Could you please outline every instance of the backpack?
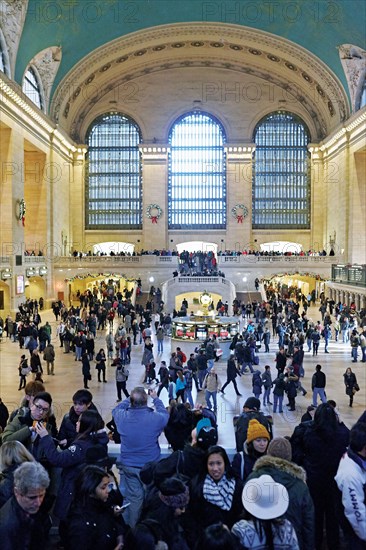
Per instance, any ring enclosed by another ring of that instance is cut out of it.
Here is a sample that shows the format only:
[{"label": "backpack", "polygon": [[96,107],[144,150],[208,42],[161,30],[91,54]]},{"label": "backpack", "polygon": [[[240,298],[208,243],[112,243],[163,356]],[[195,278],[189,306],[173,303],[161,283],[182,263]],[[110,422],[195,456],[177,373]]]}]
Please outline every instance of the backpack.
[{"label": "backpack", "polygon": [[242,452],[244,443],[246,441],[249,422],[251,419],[255,419],[263,425],[268,430],[271,439],[273,438],[272,427],[273,420],[271,416],[266,416],[262,413],[258,411],[251,411],[247,413],[245,412],[238,417],[234,417],[233,421],[234,425],[235,438],[236,442],[236,448],[237,452]]}]

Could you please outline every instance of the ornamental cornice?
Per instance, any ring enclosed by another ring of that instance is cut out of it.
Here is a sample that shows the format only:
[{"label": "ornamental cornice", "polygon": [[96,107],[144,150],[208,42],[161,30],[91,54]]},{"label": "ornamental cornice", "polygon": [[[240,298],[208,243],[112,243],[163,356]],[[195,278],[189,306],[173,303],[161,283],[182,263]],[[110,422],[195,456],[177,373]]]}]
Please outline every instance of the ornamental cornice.
[{"label": "ornamental cornice", "polygon": [[[81,104],[73,121],[70,132],[74,140],[82,141],[81,126],[86,119],[91,107],[99,101],[112,90],[135,79],[146,75],[146,68],[150,74],[156,72],[171,69],[181,69],[195,67],[208,67],[218,69],[224,69],[252,75],[272,84],[280,87],[302,104],[307,111],[316,129],[318,139],[322,139],[328,132],[328,127],[326,121],[327,111],[325,106],[321,103],[318,105],[314,103],[313,98],[306,95],[305,89],[290,84],[284,75],[276,74],[269,75],[267,70],[254,63],[250,66],[245,66],[240,63],[229,62],[225,56],[217,57],[214,61],[210,60],[208,66],[207,57],[197,55],[189,60],[173,60],[168,58],[156,60],[154,65],[150,60],[145,63],[141,63],[113,80],[113,83],[107,80],[104,84],[100,82],[94,94],[88,95],[88,101],[81,99]],[[70,105],[64,112],[65,119],[69,116]]]},{"label": "ornamental cornice", "polygon": [[[242,71],[248,72],[248,63],[262,69],[267,79],[281,70],[283,74],[283,81],[292,82],[298,78],[303,85],[305,95],[309,95],[309,90],[316,90],[317,95],[327,108],[328,117],[343,121],[348,117],[349,111],[346,93],[338,80],[322,61],[300,46],[287,40],[262,31],[237,25],[224,24],[191,23],[166,25],[134,33],[117,39],[97,49],[77,64],[65,77],[56,89],[52,105],[52,114],[56,120],[62,117],[67,118],[71,105],[80,94],[82,87],[109,78],[109,71],[117,66],[122,71],[131,64],[138,71],[137,67],[145,65],[145,71],[150,71],[152,64],[159,65],[161,70],[168,68],[178,55],[182,66],[191,62],[190,57],[196,59],[198,50],[208,66],[216,67],[217,59],[226,60],[226,68],[231,69],[233,64]],[[148,62],[140,64],[145,55]],[[253,58],[257,58],[257,63],[253,63]],[[220,58],[217,52],[222,52]]]}]

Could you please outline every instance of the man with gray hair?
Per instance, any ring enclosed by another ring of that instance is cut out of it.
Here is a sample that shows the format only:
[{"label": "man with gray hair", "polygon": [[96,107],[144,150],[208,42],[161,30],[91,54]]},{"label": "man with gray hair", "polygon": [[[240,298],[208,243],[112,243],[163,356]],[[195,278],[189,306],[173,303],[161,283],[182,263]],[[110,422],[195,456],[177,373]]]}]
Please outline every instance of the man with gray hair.
[{"label": "man with gray hair", "polygon": [[14,496],[9,499],[0,510],[0,537],[2,550],[34,550],[46,547],[46,543],[47,535],[50,525],[47,514],[40,509],[50,482],[48,474],[44,467],[40,464],[36,462],[25,462],[18,467],[14,473]]},{"label": "man with gray hair", "polygon": [[125,520],[132,528],[137,523],[144,500],[144,486],[140,479],[141,468],[148,462],[160,460],[160,453],[159,438],[169,419],[169,415],[162,401],[158,398],[155,390],[148,390],[153,403],[153,408],[147,406],[148,395],[143,387],[135,387],[128,398],[113,409],[112,413],[118,432],[121,438],[120,458],[118,464],[120,471],[121,492],[130,505],[123,516]]}]

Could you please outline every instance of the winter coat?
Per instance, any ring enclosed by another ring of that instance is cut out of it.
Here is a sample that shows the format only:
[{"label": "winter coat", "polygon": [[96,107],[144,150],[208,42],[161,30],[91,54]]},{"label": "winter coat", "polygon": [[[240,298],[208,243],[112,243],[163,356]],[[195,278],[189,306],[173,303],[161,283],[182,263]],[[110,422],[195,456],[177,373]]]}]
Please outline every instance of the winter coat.
[{"label": "winter coat", "polygon": [[262,393],[262,386],[263,384],[260,371],[255,371],[252,378],[252,383],[253,393],[256,395],[258,395]]},{"label": "winter coat", "polygon": [[53,362],[55,359],[55,351],[53,345],[47,345],[45,349],[44,348],[43,356],[44,360],[48,362]]},{"label": "winter coat", "polygon": [[113,511],[109,505],[95,498],[89,497],[84,505],[76,501],[70,510],[67,518],[66,529],[67,542],[66,547],[67,550],[94,550],[95,547],[99,550],[115,550],[118,541],[117,538],[125,532],[125,526],[123,520],[114,516]]},{"label": "winter coat", "polygon": [[[40,444],[40,439],[38,435],[32,442],[31,432],[28,428],[33,425],[33,419],[29,408],[25,407],[21,407],[16,415],[7,425],[2,435],[2,443],[9,441],[20,441],[34,457],[38,461],[45,465],[45,457]],[[47,420],[46,428],[51,435],[56,438],[58,436],[56,427]]]},{"label": "winter coat", "polygon": [[[73,406],[72,406],[67,414],[64,415],[59,431],[58,438],[61,441],[65,439],[67,440],[66,448],[70,446],[77,436],[76,428],[76,424],[79,419],[79,417],[76,413]],[[87,410],[93,410],[97,412],[97,409],[92,402]]]},{"label": "winter coat", "polygon": [[61,520],[65,520],[73,498],[74,488],[75,481],[81,471],[86,464],[86,454],[88,450],[96,445],[104,445],[106,456],[108,453],[107,447],[109,439],[106,432],[102,432],[93,437],[89,436],[84,439],[77,439],[68,449],[59,452],[50,436],[43,437],[40,441],[40,447],[50,463],[54,466],[62,468],[60,485],[56,499],[54,511],[55,515]]},{"label": "winter coat", "polygon": [[223,510],[219,507],[207,501],[203,495],[203,487],[206,475],[201,476],[197,476],[192,479],[190,485],[190,500],[187,511],[187,520],[189,517],[189,523],[194,529],[195,533],[200,532],[210,525],[221,522],[231,528],[234,523],[243,509],[241,499],[243,485],[240,479],[236,479],[235,487],[231,509],[228,511]]},{"label": "winter coat", "polygon": [[39,550],[47,547],[46,539],[47,537],[47,529],[49,526],[48,519],[43,511],[40,511],[31,517],[27,516],[17,502],[14,495],[4,505],[0,510],[0,537],[2,550]]},{"label": "winter coat", "polygon": [[265,371],[262,375],[262,379],[263,385],[265,389],[268,389],[272,387],[272,378],[271,373],[269,370],[265,370]]},{"label": "winter coat", "polygon": [[306,484],[306,474],[303,468],[293,463],[281,458],[266,455],[258,459],[255,464],[252,472],[248,477],[247,481],[254,479],[263,475],[270,475],[276,482],[285,486],[289,495],[289,507],[284,515],[292,524],[296,530],[299,546],[301,550],[309,550],[314,548],[314,505],[308,488]]},{"label": "winter coat", "polygon": [[14,465],[6,468],[1,472],[0,477],[0,509],[13,495],[14,473],[15,469],[20,465],[15,463]]},{"label": "winter coat", "polygon": [[169,414],[166,410],[162,401],[157,397],[153,399],[155,410],[147,406],[139,407],[131,407],[129,398],[125,400],[112,410],[112,414],[118,431],[121,436],[121,444],[120,461],[124,466],[141,467],[148,462],[160,459],[160,447],[158,439],[169,419]]},{"label": "winter coat", "polygon": [[227,380],[231,381],[235,380],[235,379],[239,373],[239,372],[237,369],[235,361],[233,358],[229,358],[228,362],[227,363]]},{"label": "winter coat", "polygon": [[281,373],[273,382],[273,394],[278,396],[282,398],[286,389],[286,382],[283,373]]},{"label": "winter coat", "polygon": [[350,448],[342,458],[339,465],[335,480],[339,489],[342,493],[342,504],[344,508],[345,517],[349,523],[357,537],[363,541],[366,541],[366,504],[365,500],[366,470],[365,463],[358,454],[354,453]]}]

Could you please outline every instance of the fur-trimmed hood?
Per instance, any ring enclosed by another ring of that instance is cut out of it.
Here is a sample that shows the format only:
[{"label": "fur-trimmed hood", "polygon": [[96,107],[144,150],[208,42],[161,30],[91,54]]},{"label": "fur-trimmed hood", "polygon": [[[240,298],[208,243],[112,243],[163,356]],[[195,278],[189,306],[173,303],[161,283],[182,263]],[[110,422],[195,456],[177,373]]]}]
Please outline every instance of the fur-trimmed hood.
[{"label": "fur-trimmed hood", "polygon": [[254,466],[253,471],[258,472],[258,470],[265,468],[274,468],[278,470],[282,471],[295,477],[306,483],[306,473],[304,469],[300,466],[281,458],[265,455],[257,460]]}]

